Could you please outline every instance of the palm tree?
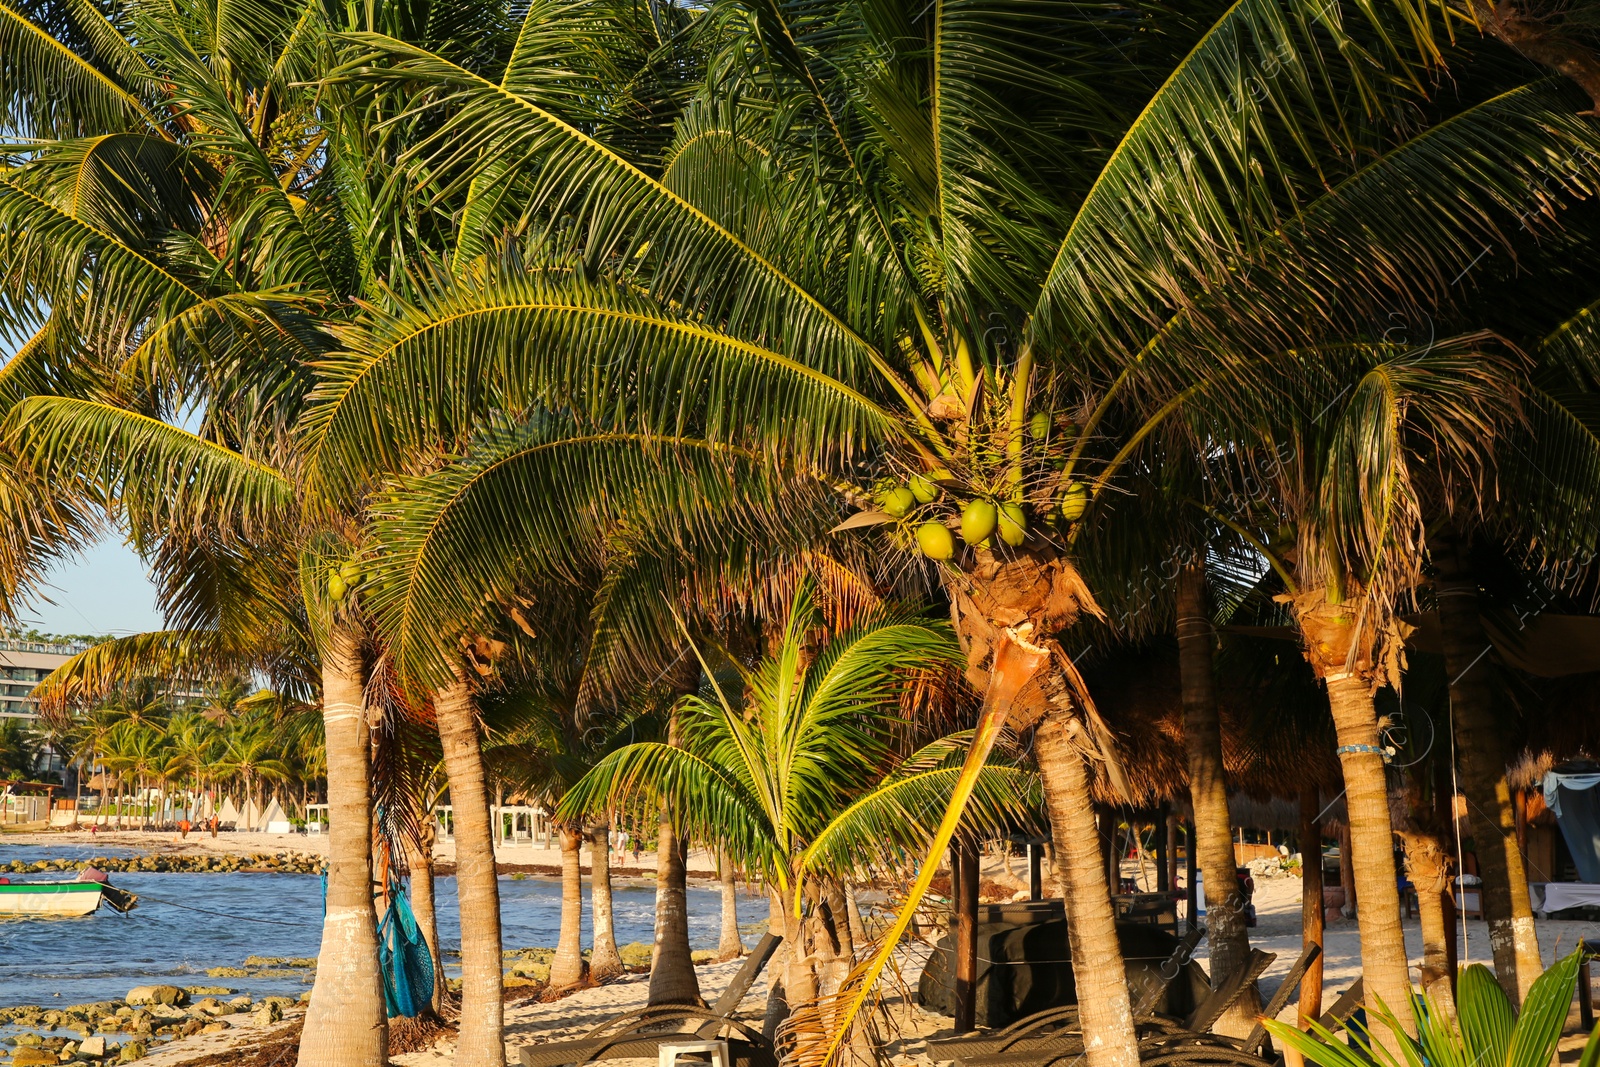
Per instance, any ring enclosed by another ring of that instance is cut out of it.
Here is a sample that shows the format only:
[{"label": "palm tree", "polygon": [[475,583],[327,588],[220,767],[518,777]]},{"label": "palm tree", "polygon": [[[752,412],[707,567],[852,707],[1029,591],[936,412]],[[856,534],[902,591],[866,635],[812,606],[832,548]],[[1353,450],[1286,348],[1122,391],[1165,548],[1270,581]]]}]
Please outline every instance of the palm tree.
[{"label": "palm tree", "polygon": [[264,807],[265,798],[262,788],[266,783],[286,780],[290,775],[290,768],[279,754],[278,739],[266,723],[250,719],[232,723],[225,734],[222,751],[212,767],[218,776],[239,780],[243,797],[259,811]]},{"label": "palm tree", "polygon": [[[504,1055],[500,909],[483,742],[474,692],[463,667],[458,666],[454,679],[434,692],[433,704],[449,786],[456,834],[458,895],[463,918],[461,950],[463,973],[460,1036],[457,1055],[475,1067],[498,1067]],[[464,917],[475,917],[470,925]]]},{"label": "palm tree", "polygon": [[[561,113],[562,86],[516,58],[498,77],[376,34],[361,38],[373,60],[351,76],[415,90],[413,116],[437,124],[412,161],[411,189],[436,198],[468,192],[453,280],[403,308],[369,316],[330,365],[313,464],[323,477],[355,484],[480,430],[466,461],[439,470],[430,499],[406,502],[418,536],[393,558],[397,656],[440,677],[463,606],[501,597],[565,545],[559,533],[570,510],[613,508],[640,490],[621,457],[650,446],[659,460],[713,445],[816,472],[848,501],[905,547],[920,533],[965,634],[972,680],[996,709],[1021,692],[1050,802],[1060,871],[1084,965],[1084,1016],[1094,1067],[1131,1064],[1134,1044],[1079,743],[1109,747],[1054,635],[1097,607],[1072,558],[1096,523],[1066,528],[1105,488],[1158,423],[1179,410],[1253,403],[1262,360],[1319,338],[1367,331],[1380,310],[1431,304],[1513,214],[1518,197],[1559,157],[1561,173],[1588,173],[1593,132],[1565,92],[1498,65],[1499,46],[1465,36],[1448,45],[1388,8],[1256,0],[1202,10],[1091,14],[1069,4],[1030,8],[770,6],[730,15],[712,75],[677,123],[669,150],[651,155]],[[1372,116],[1414,112],[1424,69],[1445,59],[1481,72],[1494,91],[1427,103],[1425,118],[1393,125]],[[578,421],[564,449],[530,420],[519,433],[486,417],[528,411],[547,400]],[[695,526],[664,512],[646,538],[689,538]],[[973,549],[957,555],[948,527],[967,516]],[[558,485],[561,515],[521,505]],[[1495,140],[1493,174],[1463,162]],[[517,244],[477,258],[506,232]]]},{"label": "palm tree", "polygon": [[1271,425],[1239,426],[1233,441],[1261,440],[1260,453],[1220,457],[1216,467],[1220,480],[1234,470],[1267,488],[1251,533],[1241,521],[1220,515],[1270,562],[1280,584],[1278,599],[1301,635],[1307,660],[1326,688],[1343,768],[1366,988],[1386,1004],[1409,1004],[1409,970],[1399,926],[1399,906],[1384,738],[1374,697],[1380,687],[1399,686],[1404,653],[1398,615],[1418,587],[1426,555],[1423,504],[1417,489],[1427,470],[1474,470],[1482,466],[1486,444],[1509,419],[1519,384],[1494,340],[1482,334],[1435,341],[1424,349],[1373,343],[1322,353],[1320,387],[1305,387],[1306,406],[1286,405]]},{"label": "palm tree", "polygon": [[[790,1005],[836,993],[855,962],[828,949],[850,939],[835,927],[846,919],[826,906],[834,881],[883,864],[891,849],[923,847],[960,771],[948,761],[965,743],[948,737],[906,755],[903,737],[914,728],[903,714],[952,667],[960,652],[948,626],[905,611],[885,610],[830,638],[818,640],[819,617],[808,585],[796,593],[779,646],[753,669],[732,662],[737,675],[721,682],[702,658],[709,692],[681,698],[674,712],[682,738],[677,746],[658,741],[626,745],[601,760],[563,799],[557,813],[569,818],[619,807],[647,813],[666,800],[687,832],[760,875],[781,897],[789,954],[783,986]],[[1027,774],[997,766],[985,770],[978,820],[992,826],[1030,818]],[[805,921],[805,902],[822,903]]]},{"label": "palm tree", "polygon": [[33,777],[38,757],[38,749],[25,724],[19,719],[7,719],[0,722],[0,777],[28,780]]},{"label": "palm tree", "polygon": [[[148,780],[164,769],[168,759],[165,731],[157,722],[127,718],[116,723],[107,734],[107,747],[101,758],[101,764],[121,778],[130,777],[138,790],[141,827],[148,825],[150,800],[147,788]],[[122,813],[119,807],[119,826]]]},{"label": "palm tree", "polygon": [[[359,107],[310,85],[330,64],[333,30],[361,27],[416,34],[425,42],[487,43],[506,27],[491,5],[456,5],[461,22],[429,18],[426,5],[389,4],[376,25],[361,11],[248,4],[223,11],[189,2],[100,7],[41,1],[0,8],[0,112],[8,138],[0,181],[0,255],[8,262],[0,329],[32,335],[7,370],[30,407],[13,409],[39,495],[66,508],[85,499],[123,522],[158,577],[174,633],[147,644],[202,646],[237,669],[283,670],[282,650],[312,648],[326,727],[332,829],[326,932],[302,1048],[303,1062],[338,1066],[384,1062],[386,1034],[372,907],[364,636],[359,612],[332,593],[330,574],[353,555],[355,530],[348,520],[298,495],[292,434],[309,384],[306,366],[329,342],[322,328],[350,312],[352,293],[375,298],[412,237],[426,240],[436,218],[380,197],[398,141],[380,132],[382,105]],[[184,411],[200,411],[198,433],[171,424]]]},{"label": "palm tree", "polygon": [[[565,795],[604,755],[628,741],[656,731],[651,715],[660,693],[615,694],[606,715],[586,722],[578,711],[579,695],[585,684],[586,635],[579,626],[561,627],[558,622],[550,651],[534,657],[533,667],[512,674],[505,689],[493,698],[487,713],[495,728],[487,754],[500,776],[522,795],[554,812]],[[598,846],[593,853],[591,882],[594,907],[594,941],[588,965],[583,959],[580,939],[582,908],[580,849],[586,823],[582,818],[558,817],[563,883],[560,934],[549,981],[554,989],[578,983],[587,973],[599,978],[622,970],[609,913],[609,874]]]}]

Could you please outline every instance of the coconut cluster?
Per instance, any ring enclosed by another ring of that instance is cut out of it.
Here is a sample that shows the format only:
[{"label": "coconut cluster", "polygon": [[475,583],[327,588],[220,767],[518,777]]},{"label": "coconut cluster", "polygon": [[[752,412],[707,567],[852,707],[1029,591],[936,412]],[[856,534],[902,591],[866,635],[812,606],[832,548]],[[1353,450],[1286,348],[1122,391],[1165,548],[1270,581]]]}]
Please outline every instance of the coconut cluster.
[{"label": "coconut cluster", "polygon": [[329,596],[336,603],[341,601],[351,592],[361,585],[365,577],[363,570],[357,559],[353,558],[344,561],[337,567],[329,567],[327,584]]},{"label": "coconut cluster", "polygon": [[1015,484],[995,489],[981,485],[982,477],[960,478],[944,467],[913,473],[903,480],[887,479],[874,486],[874,500],[880,521],[895,521],[914,538],[918,550],[930,560],[945,561],[954,558],[957,550],[956,535],[967,545],[982,550],[992,549],[995,538],[1014,548],[1023,545],[1029,536],[1030,516],[1051,527],[1064,529],[1081,520],[1091,499],[1087,482],[1064,476],[1065,460],[1062,444],[1074,438],[1076,427],[1069,424],[1059,427],[1048,413],[1040,410],[1028,422],[1028,434],[1034,445],[1036,465],[1047,462],[1050,468],[1030,486]]}]

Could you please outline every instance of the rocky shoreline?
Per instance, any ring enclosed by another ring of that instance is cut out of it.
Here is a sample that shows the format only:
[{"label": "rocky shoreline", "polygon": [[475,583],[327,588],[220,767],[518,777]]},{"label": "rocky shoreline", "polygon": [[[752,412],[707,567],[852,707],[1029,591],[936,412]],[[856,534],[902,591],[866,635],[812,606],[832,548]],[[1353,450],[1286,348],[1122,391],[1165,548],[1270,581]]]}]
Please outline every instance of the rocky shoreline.
[{"label": "rocky shoreline", "polygon": [[[123,1001],[107,1001],[49,1009],[31,1005],[0,1009],[0,1024],[22,1031],[2,1039],[12,1047],[11,1067],[42,1067],[64,1063],[132,1064],[163,1043],[201,1033],[217,1033],[244,1026],[269,1027],[283,1020],[285,1011],[297,1004],[292,997],[272,996],[256,999],[224,987],[152,985],[133,988]],[[57,1031],[76,1033],[75,1039]]]},{"label": "rocky shoreline", "polygon": [[245,855],[219,853],[202,855],[182,854],[152,854],[133,856],[100,856],[89,859],[14,860],[0,865],[0,873],[27,874],[58,872],[79,872],[91,866],[108,873],[218,873],[263,872],[313,874],[321,872],[324,861],[320,856],[298,852],[280,852],[272,854],[261,853]]},{"label": "rocky shoreline", "polygon": [[[57,858],[48,860],[0,862],[0,874],[24,875],[57,872],[78,872],[90,866],[109,873],[278,873],[319,874],[326,862],[320,855],[295,851],[241,854],[233,853],[155,853],[131,856],[99,856],[88,859]],[[500,862],[495,865],[499,875],[560,879],[562,872],[558,865]],[[622,871],[613,869],[613,879],[619,883],[653,883],[653,872]],[[441,861],[434,866],[435,876],[446,877],[455,875],[455,864]],[[689,872],[689,881],[715,882],[715,872]],[[586,864],[581,872],[587,877],[591,872]]]}]

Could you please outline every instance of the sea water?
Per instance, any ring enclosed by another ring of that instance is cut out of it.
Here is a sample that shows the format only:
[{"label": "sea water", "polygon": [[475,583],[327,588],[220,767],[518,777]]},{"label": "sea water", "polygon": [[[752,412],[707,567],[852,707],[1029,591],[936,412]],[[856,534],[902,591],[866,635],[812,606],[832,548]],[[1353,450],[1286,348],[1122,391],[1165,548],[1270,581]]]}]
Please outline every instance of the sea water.
[{"label": "sea water", "polygon": [[[138,908],[123,916],[104,906],[92,916],[69,919],[0,919],[0,1007],[30,1004],[51,1007],[123,998],[133,986],[156,983],[225,987],[257,997],[276,994],[296,997],[309,988],[312,970],[277,968],[279,974],[208,977],[210,968],[243,968],[247,957],[314,958],[320,942],[323,889],[319,875],[249,873],[113,873],[112,883],[141,896]],[[499,877],[504,948],[554,947],[559,937],[561,885],[556,879]],[[648,885],[618,883],[612,889],[617,943],[653,941],[654,888]],[[716,948],[720,926],[720,891],[691,884],[688,890],[690,941],[693,948]],[[460,921],[454,877],[436,878],[436,913],[449,974],[460,974],[453,956],[459,946]],[[130,854],[135,850],[0,849],[4,860]],[[767,915],[765,899],[741,896],[740,921],[748,924]],[[582,942],[587,950],[592,938],[587,877]],[[40,879],[67,878],[63,872],[49,872]]]}]

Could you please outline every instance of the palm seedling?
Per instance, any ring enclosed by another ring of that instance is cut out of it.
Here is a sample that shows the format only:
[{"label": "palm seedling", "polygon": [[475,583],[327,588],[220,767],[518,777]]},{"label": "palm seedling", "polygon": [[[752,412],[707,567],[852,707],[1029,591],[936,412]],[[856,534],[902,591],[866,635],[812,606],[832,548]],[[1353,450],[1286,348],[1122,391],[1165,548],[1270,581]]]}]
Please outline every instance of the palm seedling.
[{"label": "palm seedling", "polygon": [[[567,818],[619,808],[648,812],[667,802],[686,831],[771,885],[782,907],[790,964],[783,981],[790,1004],[801,1004],[838,991],[855,960],[834,946],[851,944],[840,893],[844,882],[924,849],[948,802],[970,734],[947,737],[907,751],[906,739],[916,733],[908,714],[929,689],[947,681],[959,653],[948,625],[894,609],[880,609],[837,634],[821,633],[809,583],[796,591],[780,641],[752,668],[731,660],[733,674],[722,681],[702,658],[708,683],[701,693],[684,697],[673,710],[680,742],[646,741],[627,745],[605,757],[567,792],[558,811]],[[1032,776],[1016,768],[996,764],[979,775],[978,802],[969,816],[976,831],[1032,820]]]},{"label": "palm seedling", "polygon": [[[1270,1019],[1264,1024],[1275,1037],[1319,1067],[1357,1067],[1376,1063],[1382,1067],[1544,1067],[1552,1061],[1563,1031],[1583,953],[1581,949],[1566,956],[1532,983],[1519,1013],[1493,975],[1484,965],[1472,965],[1460,970],[1456,1014],[1438,1011],[1423,997],[1407,998],[1413,1021],[1404,1023],[1382,1004],[1368,1010],[1368,1024],[1353,1026],[1348,1045],[1316,1022],[1309,1033]],[[1589,1039],[1579,1059],[1580,1067],[1594,1067],[1600,1060],[1600,1031],[1598,1027]],[[1378,1041],[1380,1030],[1392,1040]]]}]

